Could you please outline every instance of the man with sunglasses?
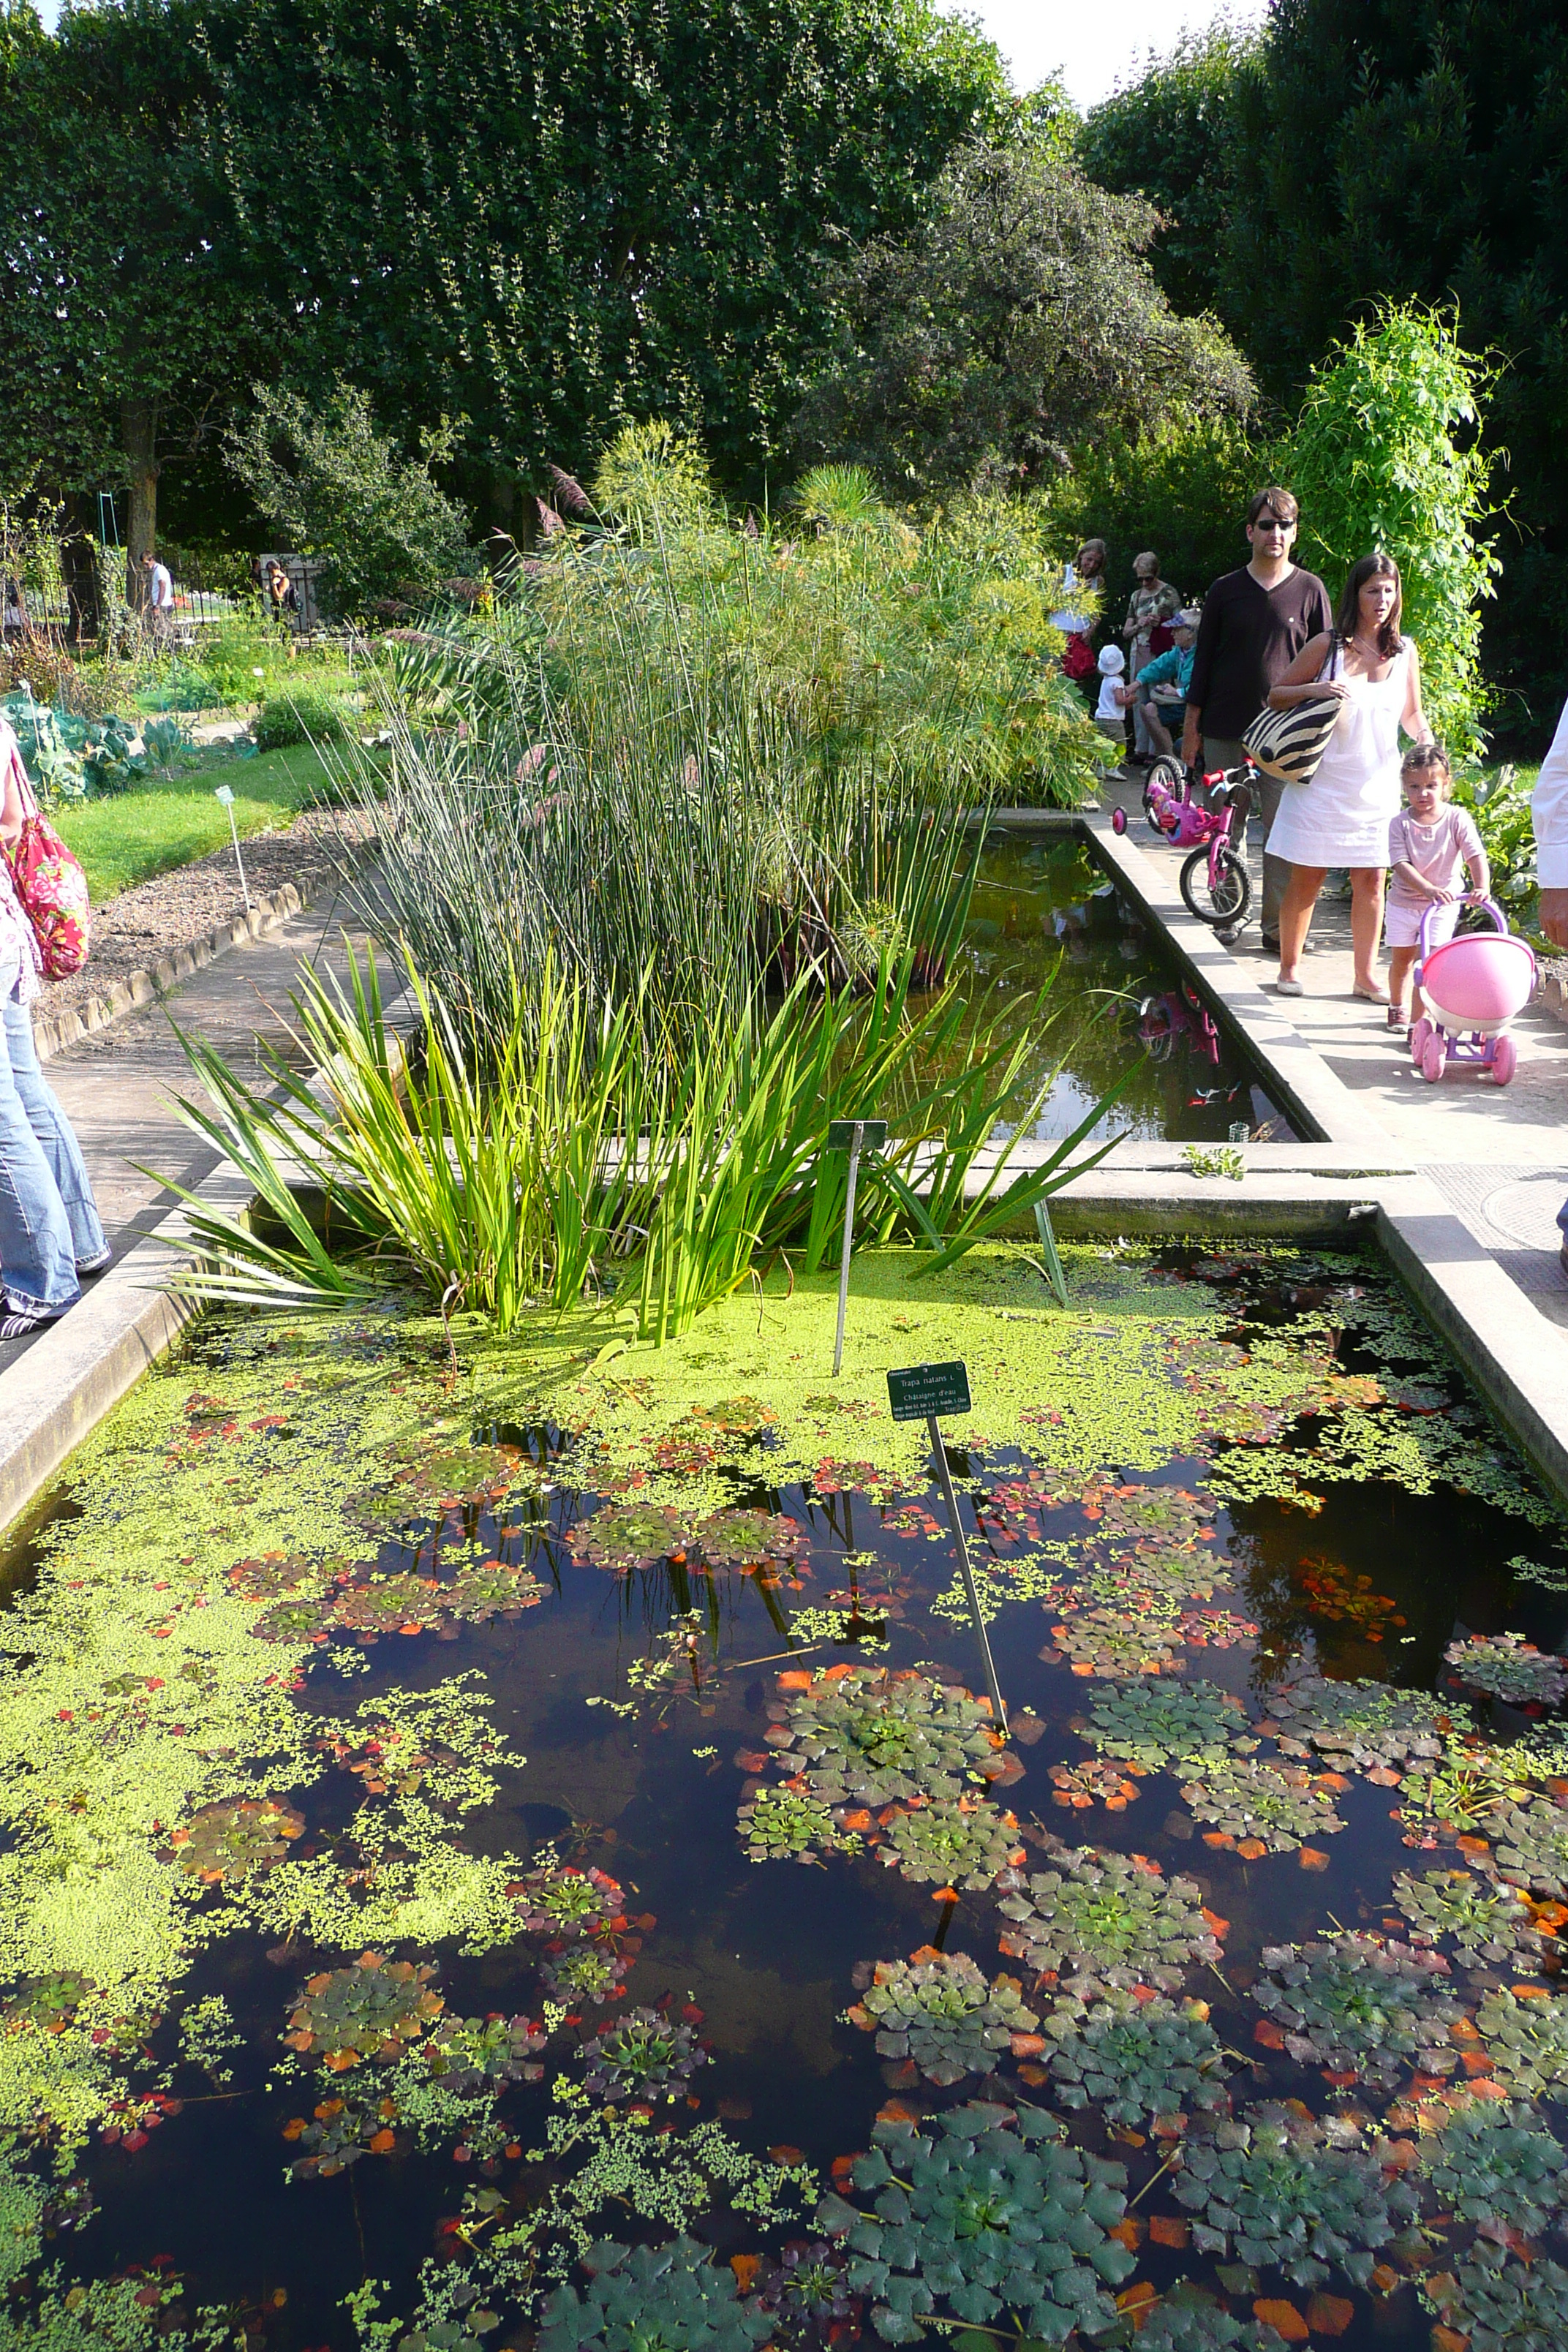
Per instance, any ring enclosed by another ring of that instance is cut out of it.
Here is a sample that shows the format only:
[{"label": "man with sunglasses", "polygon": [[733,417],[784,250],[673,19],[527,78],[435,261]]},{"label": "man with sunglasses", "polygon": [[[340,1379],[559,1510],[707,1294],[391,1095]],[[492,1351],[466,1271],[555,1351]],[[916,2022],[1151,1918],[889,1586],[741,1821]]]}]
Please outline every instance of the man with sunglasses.
[{"label": "man with sunglasses", "polygon": [[[1289,490],[1276,484],[1259,491],[1249,503],[1246,525],[1251,561],[1214,583],[1204,602],[1189,686],[1181,753],[1184,762],[1209,772],[1238,766],[1246,756],[1240,739],[1276,684],[1311,636],[1332,630],[1332,610],[1322,581],[1290,562],[1299,517],[1299,503]],[[1288,862],[1265,855],[1261,917],[1264,951],[1278,954],[1279,909],[1290,869]],[[1266,841],[1277,813],[1282,785],[1260,773],[1255,790]]]}]

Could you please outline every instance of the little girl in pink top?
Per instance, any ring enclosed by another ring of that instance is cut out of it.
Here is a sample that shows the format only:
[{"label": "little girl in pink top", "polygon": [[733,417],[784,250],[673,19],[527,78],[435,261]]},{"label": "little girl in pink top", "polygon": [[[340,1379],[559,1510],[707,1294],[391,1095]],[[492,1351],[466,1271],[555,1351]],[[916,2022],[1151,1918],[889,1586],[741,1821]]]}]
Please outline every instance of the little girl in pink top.
[{"label": "little girl in pink top", "polygon": [[[1469,813],[1448,803],[1451,780],[1447,755],[1436,742],[1426,742],[1405,751],[1400,778],[1406,806],[1392,819],[1389,830],[1390,882],[1386,904],[1385,940],[1390,950],[1388,1026],[1406,1030],[1413,1019],[1405,992],[1417,953],[1422,919],[1434,903],[1441,909],[1427,927],[1427,945],[1434,948],[1453,937],[1462,899],[1454,888],[1463,867],[1468,873],[1474,898],[1489,896],[1489,867],[1479,831]],[[1419,989],[1414,990],[1414,1018],[1426,1011]]]}]

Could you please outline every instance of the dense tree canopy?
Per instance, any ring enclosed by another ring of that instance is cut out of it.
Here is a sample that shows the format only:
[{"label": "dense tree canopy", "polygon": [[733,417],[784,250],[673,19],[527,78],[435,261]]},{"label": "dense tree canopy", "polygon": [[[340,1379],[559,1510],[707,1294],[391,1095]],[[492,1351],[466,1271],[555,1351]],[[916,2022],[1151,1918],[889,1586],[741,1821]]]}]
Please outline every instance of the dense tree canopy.
[{"label": "dense tree canopy", "polygon": [[805,403],[796,426],[802,446],[862,460],[895,488],[951,490],[984,479],[1039,480],[1067,463],[1070,446],[1095,433],[1134,432],[1173,415],[1204,416],[1247,407],[1252,380],[1239,355],[1217,328],[1173,312],[1141,257],[1157,223],[1148,205],[1109,194],[1087,180],[1051,137],[1023,137],[1001,146],[975,143],[964,148],[936,181],[910,229],[870,238],[847,261],[843,276],[846,324],[839,349]]}]

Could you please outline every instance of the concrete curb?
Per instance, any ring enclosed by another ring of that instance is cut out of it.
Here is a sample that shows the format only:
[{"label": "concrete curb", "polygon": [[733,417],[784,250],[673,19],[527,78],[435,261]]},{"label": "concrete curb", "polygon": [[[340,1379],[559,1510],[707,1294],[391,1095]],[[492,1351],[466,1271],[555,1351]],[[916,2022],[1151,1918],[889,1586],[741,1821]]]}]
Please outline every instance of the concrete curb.
[{"label": "concrete curb", "polygon": [[104,993],[53,1017],[36,1010],[33,1022],[35,1046],[40,1063],[47,1060],[83,1037],[96,1033],[171,990],[175,984],[237,944],[269,933],[303,908],[305,901],[298,887],[289,882],[276,892],[256,898],[248,914],[215,928],[202,938],[174,950],[153,967],[138,969],[127,980],[112,982]]}]

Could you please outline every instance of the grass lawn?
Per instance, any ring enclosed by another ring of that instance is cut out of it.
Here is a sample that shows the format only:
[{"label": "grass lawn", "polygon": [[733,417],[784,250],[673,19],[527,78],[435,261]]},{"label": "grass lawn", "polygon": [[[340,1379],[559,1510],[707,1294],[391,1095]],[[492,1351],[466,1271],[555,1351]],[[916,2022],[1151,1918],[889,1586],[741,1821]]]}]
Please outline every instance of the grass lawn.
[{"label": "grass lawn", "polygon": [[306,746],[241,759],[226,749],[191,755],[168,777],[151,777],[118,795],[58,808],[50,813],[59,834],[85,867],[92,902],[99,905],[138,882],[191,862],[229,843],[228,815],[214,796],[216,787],[226,782],[235,794],[234,814],[241,837],[283,827],[319,793],[326,774],[319,756]]}]

